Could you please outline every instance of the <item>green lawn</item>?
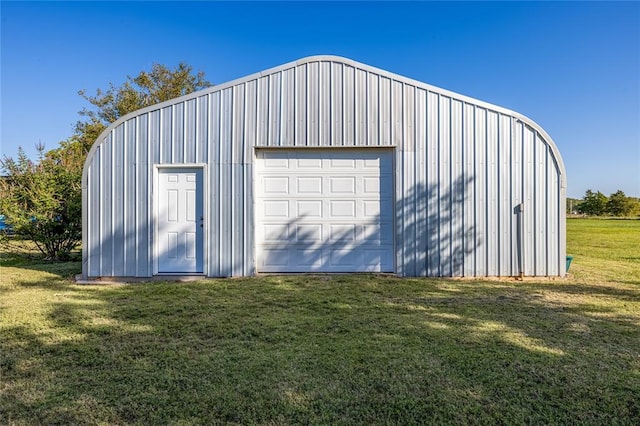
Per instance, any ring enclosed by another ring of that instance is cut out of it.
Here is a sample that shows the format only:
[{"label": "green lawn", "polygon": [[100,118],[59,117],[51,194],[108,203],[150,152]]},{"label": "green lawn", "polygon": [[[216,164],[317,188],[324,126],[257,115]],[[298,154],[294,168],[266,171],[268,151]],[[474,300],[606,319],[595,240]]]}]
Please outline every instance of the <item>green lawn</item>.
[{"label": "green lawn", "polygon": [[575,255],[569,279],[520,281],[403,279],[370,275],[298,276],[208,280],[190,283],[160,283],[82,286],[73,284],[68,278],[79,271],[79,262],[46,264],[3,253],[0,281],[0,424],[209,424],[213,423],[270,424],[639,424],[640,416],[640,220],[568,220],[569,253]]}]

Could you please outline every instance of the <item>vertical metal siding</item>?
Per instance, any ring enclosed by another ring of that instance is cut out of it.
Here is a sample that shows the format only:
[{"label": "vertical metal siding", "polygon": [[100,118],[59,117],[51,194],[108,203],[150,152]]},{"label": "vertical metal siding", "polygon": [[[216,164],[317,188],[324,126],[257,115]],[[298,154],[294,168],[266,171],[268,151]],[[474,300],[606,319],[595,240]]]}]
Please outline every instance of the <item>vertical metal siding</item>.
[{"label": "vertical metal siding", "polygon": [[102,273],[101,264],[101,250],[102,246],[100,213],[102,201],[100,185],[101,185],[101,160],[102,146],[94,152],[94,156],[90,160],[91,162],[87,169],[88,172],[92,178],[88,186],[85,201],[90,209],[85,208],[83,213],[87,219],[83,225],[86,229],[84,231],[87,240],[83,246],[83,250],[88,251],[86,255],[87,260],[83,266],[90,276],[100,276]]},{"label": "vertical metal siding", "polygon": [[184,163],[196,163],[196,149],[197,145],[196,140],[196,119],[198,118],[197,105],[197,99],[193,99],[185,102],[184,115],[183,122],[184,120],[184,127],[183,131],[184,137]]},{"label": "vertical metal siding", "polygon": [[[128,122],[114,130],[113,154],[114,170],[112,177],[112,233],[114,242],[125,241],[123,225],[124,208],[124,204],[123,200],[125,191],[124,180],[124,138],[125,132]],[[124,247],[119,247],[119,244],[112,244],[112,255],[113,263],[112,274],[116,276],[124,276]]]},{"label": "vertical metal siding", "polygon": [[462,136],[463,134],[463,103],[457,100],[451,100],[451,134],[450,138],[451,146],[451,163],[450,176],[451,182],[450,191],[451,215],[450,248],[451,266],[452,270],[451,275],[456,276],[464,276],[464,248],[465,244],[464,237],[464,199],[466,183],[464,181],[463,158],[464,148]]},{"label": "vertical metal siding", "polygon": [[208,260],[209,264],[207,268],[209,275],[218,276],[222,275],[221,260],[221,237],[222,226],[220,214],[221,209],[220,200],[220,134],[220,116],[221,118],[220,103],[221,96],[220,92],[209,94],[210,102],[210,109],[211,113],[210,117],[209,138],[209,185],[208,190],[209,210],[209,215],[207,223],[209,234],[208,245],[209,253]]},{"label": "vertical metal siding", "polygon": [[511,204],[516,210],[513,211],[510,236],[511,240],[511,275],[520,275],[524,273],[520,270],[522,251],[522,237],[521,233],[522,227],[522,212],[517,207],[523,202],[523,190],[522,179],[523,173],[522,160],[523,156],[522,123],[511,118],[511,138],[512,138],[510,159],[511,169],[511,175],[510,179],[511,185]]},{"label": "vertical metal siding", "polygon": [[534,267],[533,261],[534,251],[534,216],[535,212],[534,207],[534,142],[534,132],[526,126],[523,126],[523,188],[524,216],[523,220],[524,224],[524,275],[533,275]]},{"label": "vertical metal siding", "polygon": [[281,73],[277,73],[269,76],[268,95],[269,102],[267,112],[268,110],[269,121],[268,119],[269,127],[269,144],[274,146],[281,145],[281,139],[280,134],[281,126],[281,108],[282,103],[281,92]]},{"label": "vertical metal siding", "polygon": [[[290,69],[282,72],[281,97],[281,103],[280,107],[281,111],[282,129],[281,134],[284,141],[293,140],[294,136],[295,120],[294,108],[295,79],[295,69]],[[254,96],[252,95],[247,95],[247,102],[253,102]],[[249,150],[245,151],[249,154],[253,155],[253,150]],[[255,137],[253,140],[253,144],[248,146],[254,146],[255,142]]]},{"label": "vertical metal siding", "polygon": [[103,162],[99,171],[101,174],[100,181],[102,185],[100,189],[100,194],[105,198],[101,204],[99,224],[101,231],[101,244],[100,268],[102,275],[113,276],[113,265],[112,261],[113,257],[114,237],[112,224],[113,214],[113,207],[112,196],[113,190],[112,183],[113,175],[112,171],[113,157],[113,149],[112,134],[110,134],[103,144]]},{"label": "vertical metal siding", "polygon": [[486,187],[487,193],[487,229],[486,233],[487,239],[487,274],[490,276],[495,276],[499,274],[499,218],[500,220],[498,189],[499,182],[498,155],[498,121],[499,117],[498,113],[492,111],[488,111],[486,116],[487,122],[486,132],[487,136],[487,175],[486,173],[487,183]]},{"label": "vertical metal siding", "polygon": [[233,97],[233,113],[232,111],[233,127],[231,145],[233,149],[232,163],[231,166],[233,170],[232,176],[231,189],[228,200],[231,201],[232,235],[232,251],[231,270],[230,275],[235,276],[240,276],[244,275],[243,270],[244,254],[245,230],[246,222],[244,217],[245,213],[245,191],[248,183],[244,179],[244,166],[243,162],[244,158],[245,144],[244,124],[245,120],[245,84],[234,86]]},{"label": "vertical metal siding", "polygon": [[486,110],[481,108],[476,108],[475,113],[475,143],[476,157],[474,173],[475,177],[475,184],[473,190],[476,196],[475,213],[475,230],[476,238],[474,246],[466,249],[471,250],[475,246],[475,261],[476,265],[475,272],[475,276],[482,276],[489,275],[488,270],[488,236],[487,232],[488,228],[487,209],[488,198],[487,193],[487,151]]},{"label": "vertical metal siding", "polygon": [[[558,275],[558,238],[557,231],[558,227],[557,220],[546,213],[547,222],[546,226],[547,230],[547,257],[545,261],[547,268],[547,275]],[[547,181],[546,183],[548,187],[547,212],[559,210],[558,195],[557,191],[558,183],[557,174],[552,166],[547,162]]]},{"label": "vertical metal siding", "polygon": [[368,107],[367,114],[367,122],[368,126],[367,133],[367,145],[374,146],[380,145],[380,141],[379,136],[380,132],[379,109],[379,76],[370,72],[368,75],[367,98],[367,103]]},{"label": "vertical metal siding", "polygon": [[178,103],[173,106],[171,120],[171,134],[169,143],[171,144],[171,164],[180,164],[186,162],[185,155],[186,142],[184,138],[185,110],[184,103]]},{"label": "vertical metal siding", "polygon": [[427,178],[426,186],[427,196],[428,214],[426,218],[428,239],[427,252],[427,276],[440,276],[440,212],[439,203],[440,159],[440,100],[441,96],[437,93],[429,92],[427,110],[428,117],[427,122],[428,135],[427,146],[428,153]]},{"label": "vertical metal siding", "polygon": [[338,146],[342,145],[342,65],[338,63],[331,63],[329,71],[330,98],[328,101],[329,106],[330,128],[330,136],[326,142],[326,146]]},{"label": "vertical metal siding", "polygon": [[380,146],[388,146],[392,145],[391,138],[391,80],[385,77],[381,77],[380,81],[379,104],[380,135],[379,142]]},{"label": "vertical metal siding", "polygon": [[439,170],[439,180],[435,182],[438,192],[437,200],[438,212],[438,218],[437,222],[438,232],[437,248],[439,260],[438,271],[438,276],[452,276],[451,259],[451,236],[452,214],[453,204],[451,198],[451,142],[450,138],[451,122],[450,107],[451,99],[445,96],[440,96],[438,108],[439,116],[438,124],[439,128],[438,166]]},{"label": "vertical metal siding", "polygon": [[209,101],[210,95],[198,97],[196,105],[195,124],[194,122],[195,132],[195,163],[208,163],[208,152],[207,148],[209,143],[209,125],[210,123],[208,119],[209,111]]},{"label": "vertical metal siding", "polygon": [[328,146],[331,142],[331,63],[321,63],[318,83],[319,97],[319,146]]},{"label": "vertical metal siding", "polygon": [[411,186],[416,180],[415,160],[416,156],[415,149],[415,87],[408,85],[404,85],[402,112],[402,144],[400,150],[402,153],[402,166],[404,170],[404,175],[401,181],[402,192],[404,201],[402,203],[402,211],[397,207],[397,227],[399,227],[402,236],[401,240],[406,242],[403,246],[403,258],[406,266],[404,274],[413,276],[417,275],[417,249],[416,244],[417,240],[416,231],[416,226],[419,221],[417,216],[416,195],[415,189]]},{"label": "vertical metal siding", "polygon": [[149,244],[140,244],[141,241],[151,241],[151,237],[149,231],[149,210],[148,195],[149,193],[148,178],[150,170],[150,163],[148,158],[150,150],[146,142],[150,137],[149,127],[151,114],[147,115],[142,115],[138,117],[138,132],[134,143],[127,141],[136,147],[137,151],[136,175],[135,177],[137,190],[135,203],[136,211],[134,215],[135,225],[135,233],[130,236],[133,238],[133,245],[136,249],[136,263],[134,267],[135,272],[133,276],[140,276],[142,277],[150,275],[149,266],[151,262],[150,253],[151,248]]},{"label": "vertical metal siding", "polygon": [[342,101],[343,105],[343,145],[348,146],[356,146],[355,131],[355,111],[356,107],[355,90],[355,69],[350,66],[345,66],[343,69],[343,97]]},{"label": "vertical metal siding", "polygon": [[168,106],[160,110],[160,114],[157,118],[158,131],[159,137],[159,162],[163,164],[171,164],[172,160],[171,151],[171,134],[172,106]]},{"label": "vertical metal siding", "polygon": [[[319,113],[320,105],[319,84],[320,80],[319,75],[319,63],[312,63],[307,65],[307,92],[306,96],[307,110],[306,124],[307,136],[307,146],[320,146],[319,135],[320,130],[319,123]],[[285,142],[282,145],[289,145],[289,141]]]},{"label": "vertical metal siding", "polygon": [[232,271],[231,264],[228,260],[232,254],[232,217],[234,213],[232,209],[233,205],[234,195],[232,191],[233,169],[231,166],[231,153],[232,149],[231,142],[232,116],[231,112],[232,104],[232,88],[223,89],[221,101],[220,146],[220,172],[219,195],[220,199],[219,204],[221,234],[220,237],[220,275],[225,276],[230,276]]},{"label": "vertical metal siding", "polygon": [[536,247],[534,261],[535,266],[534,275],[546,275],[547,271],[546,258],[547,236],[546,221],[546,213],[547,189],[545,185],[547,171],[546,168],[546,145],[536,137],[537,142],[535,146],[534,161],[535,166],[534,169],[535,182],[534,201],[535,206],[534,225],[536,234],[534,241]]},{"label": "vertical metal siding", "polygon": [[512,167],[511,150],[512,141],[511,136],[511,118],[500,113],[499,117],[498,156],[499,160],[498,179],[499,205],[498,203],[499,219],[499,250],[498,254],[499,270],[499,275],[504,276],[509,276],[516,275],[511,271],[512,261],[512,242],[511,238],[513,230],[511,222],[514,215],[514,205],[511,200]]},{"label": "vertical metal siding", "polygon": [[[295,123],[295,144],[302,146],[307,146],[307,129],[306,125],[307,119],[307,65],[303,65],[296,67],[295,78],[295,107],[294,111]],[[257,142],[257,146],[264,145],[263,141],[259,140]]]},{"label": "vertical metal siding", "polygon": [[468,248],[476,246],[476,234],[477,232],[475,218],[476,181],[475,166],[476,157],[475,136],[475,109],[473,105],[466,103],[463,106],[462,138],[463,154],[462,163],[463,201],[462,245],[463,267],[462,276],[473,276],[476,274],[475,251]]},{"label": "vertical metal siding", "polygon": [[[143,110],[114,124],[101,137],[87,160],[83,185],[85,217],[83,273],[87,276],[151,276],[153,272],[153,166],[167,164],[207,164],[206,198],[206,273],[211,276],[254,275],[253,161],[255,147],[395,147],[396,271],[404,276],[564,275],[565,236],[563,171],[546,136],[517,114],[349,61],[334,59],[309,59]],[[520,214],[515,207],[521,203],[525,208]]]},{"label": "vertical metal siding", "polygon": [[355,72],[355,139],[355,146],[368,146],[367,120],[367,105],[368,101],[367,96],[367,74],[365,71],[357,69]]},{"label": "vertical metal siding", "polygon": [[427,221],[423,219],[427,217],[428,197],[427,174],[427,91],[423,89],[417,89],[415,101],[415,140],[419,142],[415,144],[415,151],[414,158],[416,171],[413,190],[416,198],[415,219],[416,265],[415,276],[426,276],[427,272],[427,250],[428,244]]},{"label": "vertical metal siding", "polygon": [[138,197],[138,192],[136,184],[136,175],[138,164],[136,153],[136,144],[126,142],[136,140],[136,136],[138,129],[138,118],[128,122],[127,131],[125,142],[125,154],[124,162],[125,166],[124,183],[124,194],[125,196],[123,209],[124,219],[124,247],[123,254],[124,258],[123,262],[124,272],[124,276],[135,276],[136,272],[137,256],[135,244],[136,240],[135,235],[137,226],[136,217],[137,208],[136,201]]}]

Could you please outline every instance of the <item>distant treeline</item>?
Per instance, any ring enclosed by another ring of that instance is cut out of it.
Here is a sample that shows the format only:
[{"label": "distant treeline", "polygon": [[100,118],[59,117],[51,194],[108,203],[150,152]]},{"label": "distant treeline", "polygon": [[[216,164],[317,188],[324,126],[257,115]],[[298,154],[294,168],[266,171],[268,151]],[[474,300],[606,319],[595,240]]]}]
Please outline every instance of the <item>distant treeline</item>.
[{"label": "distant treeline", "polygon": [[630,217],[640,216],[640,198],[632,197],[627,197],[623,191],[619,190],[608,196],[608,197],[599,191],[594,192],[588,189],[582,199],[567,198],[567,213],[575,215],[601,216]]}]

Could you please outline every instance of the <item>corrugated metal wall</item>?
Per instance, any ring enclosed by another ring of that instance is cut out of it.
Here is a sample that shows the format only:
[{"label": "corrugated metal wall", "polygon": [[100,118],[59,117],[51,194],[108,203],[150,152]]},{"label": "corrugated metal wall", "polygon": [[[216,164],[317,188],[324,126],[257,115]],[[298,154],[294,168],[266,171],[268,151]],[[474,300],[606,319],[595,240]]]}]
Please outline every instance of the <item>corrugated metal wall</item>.
[{"label": "corrugated metal wall", "polygon": [[507,110],[341,58],[315,56],[139,111],[116,121],[99,139],[88,156],[84,176],[84,250],[83,275],[88,276],[126,276],[147,277],[153,275],[153,188],[154,164],[207,164],[207,192],[205,209],[208,213],[206,271],[209,276],[238,276],[255,274],[253,199],[253,162],[256,147],[396,147],[396,273],[407,276],[468,276],[565,275],[565,170],[556,147],[543,130],[527,118]]}]

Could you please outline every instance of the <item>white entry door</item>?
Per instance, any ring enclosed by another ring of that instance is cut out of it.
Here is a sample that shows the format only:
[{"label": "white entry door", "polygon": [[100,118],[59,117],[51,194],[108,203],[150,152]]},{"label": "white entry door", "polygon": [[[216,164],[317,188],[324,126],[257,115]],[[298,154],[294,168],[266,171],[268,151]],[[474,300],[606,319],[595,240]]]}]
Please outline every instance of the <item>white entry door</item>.
[{"label": "white entry door", "polygon": [[394,271],[393,218],[393,163],[391,151],[382,149],[300,149],[296,150],[258,150],[256,165],[256,244],[258,272],[390,272]]},{"label": "white entry door", "polygon": [[158,172],[157,235],[157,272],[162,273],[203,273],[203,193],[202,189],[203,175],[202,168],[161,168]]}]

